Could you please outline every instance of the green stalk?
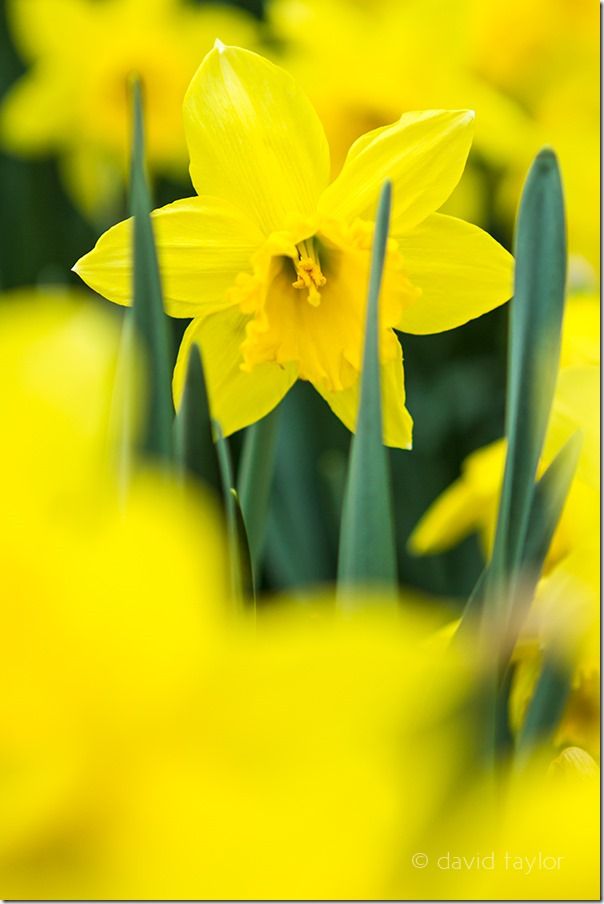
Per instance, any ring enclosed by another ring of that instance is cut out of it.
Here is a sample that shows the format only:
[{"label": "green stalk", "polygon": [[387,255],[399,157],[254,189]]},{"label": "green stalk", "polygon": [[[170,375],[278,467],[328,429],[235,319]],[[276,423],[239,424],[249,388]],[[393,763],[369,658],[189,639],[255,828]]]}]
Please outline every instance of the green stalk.
[{"label": "green stalk", "polygon": [[238,476],[238,493],[250,543],[250,551],[255,573],[260,571],[265,538],[270,494],[273,478],[279,418],[279,408],[277,408],[246,430]]},{"label": "green stalk", "polygon": [[237,492],[235,488],[232,463],[229,446],[217,422],[213,422],[225,509],[232,594],[236,602],[242,604],[251,599],[255,606],[255,593],[253,568],[246,527]]},{"label": "green stalk", "polygon": [[201,356],[199,348],[195,343],[190,350],[183,394],[179,410],[174,421],[175,453],[180,473],[194,476],[211,489],[220,497],[222,493],[222,483],[216,447],[213,440],[212,427]]}]

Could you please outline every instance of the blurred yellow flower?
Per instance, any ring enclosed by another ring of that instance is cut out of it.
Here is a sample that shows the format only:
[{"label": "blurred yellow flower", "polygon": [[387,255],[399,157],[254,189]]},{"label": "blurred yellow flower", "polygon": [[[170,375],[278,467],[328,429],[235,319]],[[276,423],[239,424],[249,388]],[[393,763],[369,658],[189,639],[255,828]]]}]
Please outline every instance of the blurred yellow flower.
[{"label": "blurred yellow flower", "polygon": [[[521,663],[517,670],[512,699],[512,719],[515,727],[519,726],[539,672],[541,650],[546,641],[565,648],[565,655],[572,657],[576,664],[573,692],[557,737],[560,742],[580,744],[597,753],[599,728],[599,573],[599,474],[600,426],[598,417],[600,386],[599,355],[600,305],[598,296],[588,294],[569,297],[566,305],[562,338],[561,365],[540,471],[551,461],[569,438],[579,429],[582,435],[582,447],[578,467],[545,563],[545,577],[540,583],[518,656]],[[471,454],[463,464],[461,477],[436,500],[419,522],[409,540],[410,549],[417,554],[430,554],[446,550],[471,533],[479,532],[485,556],[489,555],[493,539],[506,450],[505,441],[500,440]]]},{"label": "blurred yellow flower", "polygon": [[315,104],[327,129],[337,172],[350,143],[369,128],[385,125],[402,111],[435,107],[472,108],[476,111],[475,164],[448,203],[446,210],[484,225],[495,217],[510,231],[524,178],[533,158],[544,145],[552,145],[560,159],[565,186],[571,252],[586,257],[593,268],[599,265],[599,208],[594,191],[599,179],[599,6],[591,0],[457,0],[453,3],[431,0],[269,0],[269,19],[280,40],[280,58],[297,76]]},{"label": "blurred yellow flower", "polygon": [[454,805],[444,810],[438,823],[431,826],[419,848],[425,860],[421,869],[408,870],[407,897],[415,900],[498,900],[509,901],[599,899],[599,771],[595,762],[584,751],[565,750],[551,763],[544,754],[528,769],[508,776],[505,794],[478,777],[466,793],[461,792]]},{"label": "blurred yellow flower", "polygon": [[[230,610],[221,529],[192,486],[184,496],[165,476],[139,472],[125,500],[120,499],[105,454],[119,338],[111,319],[95,305],[63,294],[22,292],[0,304],[0,393],[7,439],[0,449],[0,487],[3,499],[0,624],[4,645],[5,688],[0,701],[0,888],[3,896],[45,898],[168,898],[374,896],[386,889],[410,818],[437,809],[463,753],[463,718],[453,728],[440,717],[458,706],[467,692],[469,672],[460,660],[425,655],[421,642],[432,625],[427,619],[378,604],[354,617],[338,616],[329,601],[304,607],[283,605],[253,620]],[[434,732],[442,742],[421,748]]]},{"label": "blurred yellow flower", "polygon": [[[576,429],[582,431],[582,450],[577,474],[550,553],[550,563],[568,552],[575,537],[583,540],[585,522],[578,512],[598,500],[594,494],[599,484],[599,359],[600,307],[599,297],[591,293],[568,297],[565,308],[561,349],[561,365],[545,447],[541,471],[553,458]],[[418,523],[409,540],[409,546],[417,554],[437,553],[449,548],[472,532],[480,532],[485,556],[490,553],[505,458],[505,440],[500,440],[470,454],[462,465],[462,475],[435,502]]]},{"label": "blurred yellow flower", "polygon": [[211,4],[196,5],[180,0],[9,0],[8,9],[10,29],[18,48],[29,68],[10,90],[3,103],[0,118],[1,139],[4,146],[19,154],[60,153],[67,186],[86,211],[97,216],[110,209],[127,171],[131,130],[129,78],[138,72],[144,84],[148,159],[156,172],[183,174],[186,166],[186,149],[180,114],[181,99],[203,53],[219,33],[236,42],[253,44],[255,37],[254,21],[239,10]]},{"label": "blurred yellow flower", "polygon": [[[341,166],[350,143],[368,129],[388,124],[403,111],[432,108],[473,108],[476,113],[475,145],[477,162],[486,160],[495,170],[518,158],[534,127],[520,104],[489,83],[468,61],[468,26],[464,0],[444,5],[440,0],[380,0],[352,3],[347,0],[270,0],[268,17],[282,42],[282,59],[293,69],[318,109],[332,147],[335,173]],[[481,171],[472,167],[446,207],[449,212],[483,222],[488,189]]]},{"label": "blurred yellow flower", "polygon": [[[353,612],[339,613],[328,598],[260,608],[257,620],[230,610],[221,528],[193,486],[184,495],[164,476],[140,471],[124,500],[118,499],[105,455],[118,337],[113,324],[96,305],[48,294],[32,298],[23,294],[0,304],[0,394],[9,441],[0,447],[0,484],[6,515],[1,527],[0,559],[4,686],[0,708],[0,893],[15,899],[247,899],[402,898],[486,896],[525,890],[524,897],[591,896],[597,881],[597,770],[580,750],[546,763],[515,782],[502,810],[491,800],[476,764],[473,689],[480,680],[480,663],[465,650],[451,651],[432,634],[439,620],[377,599]],[[489,874],[435,870],[436,856],[454,848],[469,857],[487,843],[498,854],[497,869]],[[564,860],[560,870],[534,869],[529,877],[505,868],[505,850],[532,858],[539,849]],[[418,870],[412,856],[427,850],[432,868]]]},{"label": "blurred yellow flower", "polygon": [[563,70],[569,71],[579,63],[589,46],[598,41],[593,28],[597,24],[598,12],[591,0],[535,0],[528,6],[520,0],[492,0],[488,5],[479,0],[462,0],[461,6],[465,8],[468,42],[474,67],[491,82],[528,105],[540,97],[551,81]]},{"label": "blurred yellow flower", "polygon": [[600,238],[600,214],[595,187],[599,185],[600,165],[599,93],[600,41],[599,5],[589,0],[532,0],[531,4],[519,0],[466,0],[467,59],[474,70],[523,108],[534,127],[523,135],[514,166],[508,168],[498,192],[498,208],[510,218],[514,215],[522,182],[531,160],[540,148],[547,144],[555,148],[560,161],[564,184],[570,253],[585,257],[596,271],[599,266]]},{"label": "blurred yellow flower", "polygon": [[[357,411],[374,206],[384,179],[393,180],[393,209],[381,305],[380,349],[382,368],[385,442],[391,446],[410,447],[412,421],[406,409],[401,349],[394,331],[432,333],[458,326],[506,301],[511,293],[512,257],[488,235],[469,223],[433,212],[445,201],[461,176],[470,146],[473,115],[467,111],[429,111],[405,114],[396,123],[363,136],[352,146],[341,174],[329,185],[329,150],[319,119],[288,73],[249,51],[219,45],[206,56],[186,95],[184,113],[191,158],[191,177],[200,196],[179,201],[153,213],[167,312],[175,316],[195,316],[185,335],[175,372],[175,394],[180,396],[191,343],[201,345],[213,413],[226,435],[255,421],[272,409],[297,379],[309,380],[350,430],[354,429]],[[73,269],[94,289],[119,304],[129,304],[131,293],[131,220],[112,227]]]}]

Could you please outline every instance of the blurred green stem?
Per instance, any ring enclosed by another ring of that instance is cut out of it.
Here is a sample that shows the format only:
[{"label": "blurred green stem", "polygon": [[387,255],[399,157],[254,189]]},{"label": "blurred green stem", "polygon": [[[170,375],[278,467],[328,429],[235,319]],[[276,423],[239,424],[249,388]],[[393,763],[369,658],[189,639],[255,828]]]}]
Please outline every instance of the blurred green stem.
[{"label": "blurred green stem", "polygon": [[261,420],[246,430],[238,476],[238,493],[250,544],[250,552],[255,574],[259,574],[262,562],[271,487],[273,482],[274,467],[279,423],[279,408],[276,408]]}]

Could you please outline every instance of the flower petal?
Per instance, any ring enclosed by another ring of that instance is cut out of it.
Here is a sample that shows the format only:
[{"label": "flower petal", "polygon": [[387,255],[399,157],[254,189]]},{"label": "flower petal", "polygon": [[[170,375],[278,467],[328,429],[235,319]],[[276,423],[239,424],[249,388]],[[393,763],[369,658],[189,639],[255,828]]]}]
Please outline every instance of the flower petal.
[{"label": "flower petal", "polygon": [[60,54],[59,59],[64,62],[66,50],[81,46],[82,36],[89,35],[95,24],[97,13],[94,4],[83,3],[79,0],[14,0],[5,4],[10,33],[15,44],[25,59],[33,61],[51,54]]},{"label": "flower petal", "polygon": [[189,352],[193,343],[197,343],[201,349],[204,371],[212,417],[219,422],[224,435],[226,436],[255,422],[271,411],[285,395],[297,378],[297,368],[290,364],[283,366],[272,362],[257,364],[250,372],[242,371],[241,345],[245,338],[245,329],[250,317],[241,313],[238,308],[231,308],[194,320],[186,330],[180,348],[174,374],[173,389],[177,406],[183,391]]},{"label": "flower petal", "polygon": [[482,523],[482,512],[477,506],[470,488],[462,478],[455,482],[442,493],[423,516],[414,529],[408,541],[409,551],[416,555],[431,555],[443,552],[453,547],[470,534],[477,531]]},{"label": "flower petal", "polygon": [[353,144],[340,174],[324,193],[320,202],[320,210],[326,216],[349,220],[359,217],[372,219],[381,187],[386,179],[393,181],[392,231],[401,233],[412,228],[440,207],[449,196],[461,177],[471,144],[474,115],[472,111],[428,111],[406,113],[394,124],[374,130],[364,135]]},{"label": "flower petal", "polygon": [[429,217],[412,232],[399,240],[399,250],[403,259],[406,273],[413,284],[421,290],[421,294],[407,305],[397,328],[405,332],[421,334],[440,332],[457,327],[489,311],[508,300],[512,296],[513,258],[501,245],[480,228],[453,217],[436,214]]},{"label": "flower petal", "polygon": [[[406,449],[410,449],[412,445],[412,435],[413,421],[405,405],[404,373],[402,355],[398,356],[394,359],[382,363],[382,410],[384,442],[387,446]],[[354,385],[343,391],[326,391],[315,385],[317,390],[327,402],[336,415],[351,432],[355,430],[360,394],[360,378]]]},{"label": "flower petal", "polygon": [[[154,211],[152,215],[166,309],[174,317],[193,317],[219,306],[228,305],[226,294],[239,272],[251,270],[250,258],[260,245],[262,238],[256,227],[232,206],[215,198],[195,198],[181,200]],[[79,260],[73,269],[91,288],[118,304],[127,305],[131,303],[132,281],[131,220],[126,220],[113,227],[101,236],[94,249]]]},{"label": "flower petal", "polygon": [[488,553],[491,547],[506,455],[506,443],[503,438],[471,453],[463,462],[461,475],[431,504],[414,529],[408,541],[408,549],[415,555],[437,554],[453,547],[470,534],[480,532],[483,549]]},{"label": "flower petal", "polygon": [[217,46],[206,56],[190,85],[184,100],[185,127],[191,160],[191,178],[198,193],[216,196],[229,200],[255,221],[265,234],[288,228],[293,222],[315,217],[318,199],[329,178],[329,151],[323,128],[312,106],[290,75],[257,54],[235,47],[225,47],[217,42]]},{"label": "flower petal", "polygon": [[70,101],[71,88],[64,72],[58,72],[47,66],[41,65],[31,69],[13,84],[3,98],[0,110],[0,141],[4,147],[19,155],[43,153],[64,144],[73,130],[74,124]]}]

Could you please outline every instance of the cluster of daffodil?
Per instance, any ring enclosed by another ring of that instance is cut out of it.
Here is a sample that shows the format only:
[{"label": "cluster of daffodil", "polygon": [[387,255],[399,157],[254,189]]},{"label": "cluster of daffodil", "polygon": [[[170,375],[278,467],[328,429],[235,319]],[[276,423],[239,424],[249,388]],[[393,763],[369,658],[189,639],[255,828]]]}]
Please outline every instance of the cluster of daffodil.
[{"label": "cluster of daffodil", "polygon": [[[598,889],[598,632],[597,591],[599,314],[596,297],[575,291],[566,302],[558,368],[565,262],[557,163],[549,151],[532,168],[517,246],[519,264],[487,231],[455,215],[506,203],[548,130],[540,67],[572,23],[573,55],[591,46],[590,11],[563,1],[552,32],[516,33],[509,4],[354,3],[272,0],[263,27],[236,9],[162,0],[11,0],[12,27],[32,67],[6,96],[1,132],[15,149],[61,152],[69,187],[93,218],[108,216],[124,177],[132,116],[131,75],[136,72],[131,218],[112,225],[73,268],[92,290],[127,309],[120,332],[113,311],[82,291],[24,290],[3,295],[0,305],[0,391],[6,438],[0,449],[4,526],[0,551],[5,688],[0,701],[0,894],[7,899],[597,899]],[[460,623],[448,605],[424,605],[396,584],[386,446],[413,456],[400,334],[431,334],[458,328],[509,301],[516,285],[506,439],[472,454],[459,480],[427,512],[410,540],[414,553],[429,554],[479,531],[487,565]],[[270,415],[297,381],[309,382],[353,435],[344,495],[338,585],[292,598],[256,599],[253,586],[262,552],[271,464]],[[148,155],[153,171],[177,174],[188,149],[194,194],[148,213],[142,154],[142,82]],[[592,263],[593,224],[582,220],[570,177],[570,245]],[[168,379],[165,314],[190,320]],[[228,437],[243,429],[247,476],[235,492]],[[478,111],[470,194],[457,188],[470,150]],[[523,430],[519,386],[544,433]],[[475,189],[495,169],[503,173],[497,199]],[[559,73],[558,98],[581,66]],[[509,32],[509,53],[485,53]],[[272,61],[255,52],[272,34]],[[550,414],[547,379],[558,371]],[[566,122],[558,134],[564,168]],[[424,55],[430,40],[437,67]]]},{"label": "cluster of daffodil", "polygon": [[450,212],[488,223],[494,213],[510,229],[522,181],[534,154],[545,144],[556,148],[565,173],[570,250],[577,258],[577,278],[590,280],[599,260],[599,222],[597,206],[588,203],[599,173],[598,86],[598,6],[591,0],[491,0],[460,0],[446,5],[439,0],[268,0],[263,21],[233,6],[192,0],[7,0],[10,30],[27,69],[5,98],[0,119],[1,144],[19,154],[59,154],[67,185],[78,203],[93,217],[110,216],[127,164],[129,75],[139,73],[146,87],[149,161],[154,172],[183,177],[187,154],[178,105],[202,55],[219,35],[224,42],[258,48],[294,73],[319,110],[331,143],[333,174],[337,174],[353,141],[370,129],[390,124],[404,110],[473,108],[477,112],[476,156],[449,205]]}]

